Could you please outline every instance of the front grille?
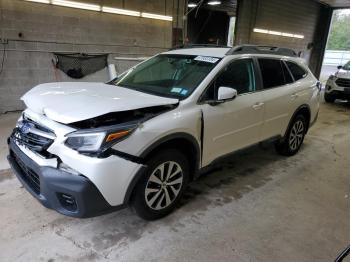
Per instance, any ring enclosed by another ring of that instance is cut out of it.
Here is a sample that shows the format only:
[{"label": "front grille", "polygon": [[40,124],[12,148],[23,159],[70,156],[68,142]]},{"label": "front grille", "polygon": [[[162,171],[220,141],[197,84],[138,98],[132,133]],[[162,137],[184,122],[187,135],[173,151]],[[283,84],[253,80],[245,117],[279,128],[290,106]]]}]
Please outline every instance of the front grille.
[{"label": "front grille", "polygon": [[340,78],[339,77],[336,81],[336,83],[338,86],[345,87],[350,87],[350,79]]},{"label": "front grille", "polygon": [[19,175],[21,176],[21,177],[26,183],[35,193],[39,195],[40,193],[40,180],[39,175],[34,172],[33,170],[26,166],[20,158],[13,152],[11,152],[11,155],[14,159],[21,171]]},{"label": "front grille", "polygon": [[18,127],[14,129],[12,136],[20,145],[24,145],[29,149],[45,156],[48,156],[47,148],[52,144],[55,138],[55,134],[50,130],[30,120],[25,120],[18,123]]}]

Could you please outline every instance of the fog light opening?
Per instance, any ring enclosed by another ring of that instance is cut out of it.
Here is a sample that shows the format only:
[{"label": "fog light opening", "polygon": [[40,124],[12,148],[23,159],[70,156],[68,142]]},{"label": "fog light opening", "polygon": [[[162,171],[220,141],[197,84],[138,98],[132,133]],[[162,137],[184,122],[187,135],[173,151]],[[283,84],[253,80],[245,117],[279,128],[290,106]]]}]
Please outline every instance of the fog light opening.
[{"label": "fog light opening", "polygon": [[57,193],[59,201],[62,206],[63,207],[67,210],[72,212],[77,210],[77,205],[76,201],[74,197],[68,194],[64,193]]}]

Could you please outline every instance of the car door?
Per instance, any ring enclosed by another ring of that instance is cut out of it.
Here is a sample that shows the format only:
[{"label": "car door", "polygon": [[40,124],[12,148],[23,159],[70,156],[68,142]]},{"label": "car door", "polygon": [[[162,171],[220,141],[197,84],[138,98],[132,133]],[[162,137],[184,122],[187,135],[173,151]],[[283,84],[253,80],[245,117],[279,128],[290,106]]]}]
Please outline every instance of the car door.
[{"label": "car door", "polygon": [[293,61],[285,60],[285,64],[286,64],[295,81],[294,84],[295,88],[292,95],[294,97],[292,105],[293,106],[292,111],[294,112],[301,106],[307,104],[309,105],[311,112],[311,121],[314,120],[319,110],[321,83],[313,76],[312,72],[308,72],[308,69],[304,68],[306,65],[299,64]]},{"label": "car door", "polygon": [[258,58],[258,63],[260,68],[263,85],[263,91],[262,91],[264,106],[264,123],[262,127],[261,138],[263,140],[280,135],[288,124],[291,117],[294,112],[292,109],[296,99],[298,99],[296,92],[297,92],[297,83],[293,82],[293,79],[285,64],[281,59],[273,58]]},{"label": "car door", "polygon": [[[262,94],[257,92],[257,85],[255,77],[256,73],[255,62],[250,58],[231,60],[209,86],[203,95],[201,101],[201,107],[203,114],[203,154],[202,159],[203,165],[208,164],[215,159],[221,156],[259,141],[263,120],[263,111]],[[220,86],[233,88],[237,90],[237,96],[232,100],[217,104],[209,102],[217,99],[217,93]]]}]

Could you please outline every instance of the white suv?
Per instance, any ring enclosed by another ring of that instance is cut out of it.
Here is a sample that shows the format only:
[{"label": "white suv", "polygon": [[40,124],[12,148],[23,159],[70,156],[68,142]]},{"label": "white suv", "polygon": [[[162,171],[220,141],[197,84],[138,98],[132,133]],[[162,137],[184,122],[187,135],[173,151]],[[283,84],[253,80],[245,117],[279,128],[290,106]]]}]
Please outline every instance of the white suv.
[{"label": "white suv", "polygon": [[329,103],[333,103],[336,99],[341,99],[350,100],[350,61],[343,66],[338,66],[338,70],[335,74],[330,76],[326,84],[325,95],[324,94],[325,101]]},{"label": "white suv", "polygon": [[320,84],[302,60],[296,57],[291,49],[250,46],[239,46],[234,48],[220,47],[203,47],[181,48],[162,53],[132,68],[110,83],[53,83],[36,86],[22,97],[27,107],[8,141],[10,152],[8,158],[18,178],[27,190],[44,205],[66,215],[77,217],[87,217],[99,215],[131,204],[139,215],[145,219],[157,219],[171,212],[178,202],[188,183],[198,177],[199,171],[221,157],[237,150],[271,138],[275,140],[277,151],[284,155],[293,155],[298,151],[309,128],[318,116]]}]

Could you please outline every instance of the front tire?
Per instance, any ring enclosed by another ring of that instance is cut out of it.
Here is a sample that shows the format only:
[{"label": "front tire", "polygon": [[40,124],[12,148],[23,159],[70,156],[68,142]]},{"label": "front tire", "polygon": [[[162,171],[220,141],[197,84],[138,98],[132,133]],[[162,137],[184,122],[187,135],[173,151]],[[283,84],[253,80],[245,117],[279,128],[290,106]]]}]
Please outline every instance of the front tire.
[{"label": "front tire", "polygon": [[304,140],[304,139],[307,129],[306,121],[304,116],[302,115],[297,115],[293,120],[285,135],[285,137],[275,145],[276,151],[280,154],[286,156],[291,156],[296,154],[299,150]]},{"label": "front tire", "polygon": [[140,179],[134,190],[132,198],[132,205],[137,214],[142,218],[146,220],[155,220],[163,217],[172,212],[178,203],[188,183],[189,177],[189,164],[185,156],[177,150],[173,149],[166,149],[168,150],[163,150],[152,156],[146,163],[147,167],[144,173]]},{"label": "front tire", "polygon": [[325,102],[330,103],[334,103],[335,99],[335,97],[327,93],[324,93],[324,98]]}]

